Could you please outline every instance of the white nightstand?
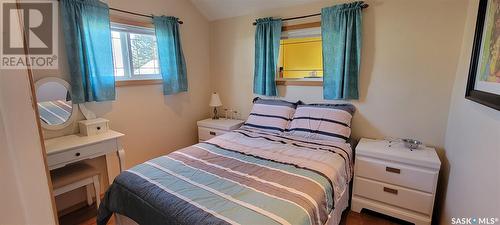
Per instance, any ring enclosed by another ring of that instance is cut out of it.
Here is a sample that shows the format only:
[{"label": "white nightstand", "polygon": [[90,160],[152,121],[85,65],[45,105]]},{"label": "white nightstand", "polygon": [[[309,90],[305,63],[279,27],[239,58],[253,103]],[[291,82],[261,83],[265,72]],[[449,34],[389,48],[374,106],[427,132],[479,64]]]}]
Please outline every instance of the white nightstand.
[{"label": "white nightstand", "polygon": [[435,195],[439,172],[441,163],[434,149],[428,147],[421,149],[410,151],[401,143],[394,144],[391,148],[388,141],[367,139],[362,138],[356,148],[354,183],[351,208],[354,212],[359,212],[364,208],[411,222],[417,225],[431,224]]},{"label": "white nightstand", "polygon": [[202,120],[197,122],[198,128],[198,132],[199,140],[200,142],[205,141],[216,136],[229,132],[236,129],[240,128],[241,126],[244,122],[243,120],[239,120],[225,119],[222,118],[217,120],[212,119],[208,119]]}]

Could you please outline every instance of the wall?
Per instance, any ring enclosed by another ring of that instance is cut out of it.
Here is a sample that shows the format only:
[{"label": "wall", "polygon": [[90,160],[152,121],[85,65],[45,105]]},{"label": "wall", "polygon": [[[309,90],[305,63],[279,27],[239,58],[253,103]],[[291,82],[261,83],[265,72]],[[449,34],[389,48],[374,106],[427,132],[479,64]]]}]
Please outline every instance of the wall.
[{"label": "wall", "polygon": [[[432,146],[443,147],[451,92],[460,50],[460,46],[467,5],[467,0],[431,0],[421,1],[399,0],[367,1],[371,6],[363,11],[363,37],[362,62],[360,77],[360,101],[352,101],[358,109],[353,121],[353,136],[379,138],[388,136],[397,137],[415,137]],[[220,93],[223,105],[240,110],[245,117],[250,112],[252,98],[254,54],[254,27],[252,23],[256,18],[270,16],[286,18],[316,13],[323,7],[333,5],[340,2],[328,0],[299,6],[280,9],[239,17],[211,22],[211,75],[213,79],[213,89]],[[322,87],[305,87],[279,86],[281,97],[288,100],[296,100],[301,99],[309,103],[322,101]],[[293,22],[298,23],[318,21],[318,18]]]},{"label": "wall", "polygon": [[[33,105],[31,87],[27,67],[21,67],[17,69],[6,69],[0,68],[0,185],[0,224],[11,225],[19,224],[48,225],[57,224],[54,212],[52,193],[49,188],[49,178],[46,165],[35,111]],[[16,37],[22,37],[22,31],[20,26],[12,26],[9,35]]]},{"label": "wall", "polygon": [[[65,100],[67,95],[68,90],[65,87],[65,86],[59,83],[53,82],[49,82],[47,83],[46,83],[38,89],[37,96],[37,101],[40,102],[48,101],[61,100]],[[44,91],[39,91],[39,90],[43,90]]]},{"label": "wall", "polygon": [[[4,128],[3,120],[0,120],[0,147],[1,151],[0,164],[0,177],[2,177],[2,188],[1,199],[10,204],[0,204],[0,212],[6,213],[0,217],[0,224],[25,224],[24,213],[21,202],[18,184],[17,185],[15,174],[15,170],[7,141],[6,132]],[[6,185],[9,180],[11,183],[10,185]],[[0,111],[0,118],[4,118],[3,117]],[[4,105],[1,101],[0,105]],[[0,100],[2,97],[0,95]],[[9,215],[11,216],[4,216]]]},{"label": "wall", "polygon": [[449,162],[449,177],[447,184],[446,198],[441,219],[441,224],[450,224],[451,217],[495,217],[500,218],[500,129],[500,111],[495,110],[465,99],[464,96],[467,79],[477,13],[478,1],[471,1],[469,5],[467,20],[463,41],[460,61],[457,71],[453,89],[445,142],[446,156]]},{"label": "wall", "polygon": [[[126,164],[127,168],[155,157],[166,154],[174,150],[196,143],[197,139],[196,121],[209,117],[209,109],[208,105],[210,92],[209,65],[209,23],[188,0],[150,0],[146,2],[133,0],[108,0],[108,6],[131,11],[159,15],[164,14],[178,17],[185,23],[180,26],[182,44],[187,64],[189,92],[170,96],[163,96],[161,85],[130,86],[118,87],[116,101],[110,102],[87,104],[88,108],[92,110],[99,116],[110,120],[110,127],[127,135],[123,139],[123,143],[126,154]],[[59,70],[35,70],[35,80],[50,76],[56,76],[69,80],[69,73],[62,33],[60,30],[59,41],[59,57],[60,63]],[[59,209],[64,208],[84,199],[84,192],[80,191],[79,193],[57,199]],[[44,130],[45,139],[78,132],[78,127],[76,123],[64,130],[55,132]],[[103,175],[103,193],[107,185],[105,161],[102,157],[91,161],[91,163],[99,168]],[[123,17],[128,17],[135,20],[144,20],[144,18],[125,14],[117,14]],[[116,157],[110,157],[110,162],[114,168],[118,168]],[[77,119],[84,119],[80,114]],[[118,171],[107,171],[114,174]]]},{"label": "wall", "polygon": [[52,197],[49,189],[46,166],[37,126],[35,112],[32,107],[31,95],[27,71],[23,70],[0,70],[0,178],[0,197],[1,201],[0,208],[0,224],[31,224],[36,225],[41,224],[45,225],[56,224],[52,206]]}]

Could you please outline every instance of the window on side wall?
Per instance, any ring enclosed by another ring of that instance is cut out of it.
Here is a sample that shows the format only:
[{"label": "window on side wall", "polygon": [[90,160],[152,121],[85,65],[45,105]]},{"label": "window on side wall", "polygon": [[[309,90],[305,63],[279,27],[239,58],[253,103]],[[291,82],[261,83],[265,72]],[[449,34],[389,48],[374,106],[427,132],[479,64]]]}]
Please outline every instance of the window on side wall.
[{"label": "window on side wall", "polygon": [[154,29],[146,27],[139,27],[116,23],[112,23],[111,28],[113,55],[115,77],[117,81],[136,80],[141,80],[162,79],[159,66],[156,39]]},{"label": "window on side wall", "polygon": [[307,28],[286,30],[282,32],[282,37],[280,42],[279,65],[279,71],[277,75],[277,79],[280,84],[291,85],[295,81],[299,81],[299,84],[305,82],[312,81],[317,83],[322,81],[323,74],[322,45],[321,31],[320,27],[311,27]]}]

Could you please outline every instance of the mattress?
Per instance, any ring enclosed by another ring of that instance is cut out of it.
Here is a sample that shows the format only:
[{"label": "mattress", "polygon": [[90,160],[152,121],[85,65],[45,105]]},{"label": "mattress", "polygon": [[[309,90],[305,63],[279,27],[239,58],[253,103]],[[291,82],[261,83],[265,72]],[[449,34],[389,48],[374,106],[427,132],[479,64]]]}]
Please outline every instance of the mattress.
[{"label": "mattress", "polygon": [[345,207],[341,200],[348,191],[348,184],[352,176],[352,152],[349,143],[310,140],[274,134],[251,129],[240,129],[203,142],[148,161],[123,172],[117,177],[107,191],[98,211],[97,223],[104,225],[114,213],[126,216],[140,224],[291,224],[303,225],[322,224],[332,221],[331,216],[335,211],[342,211]]}]

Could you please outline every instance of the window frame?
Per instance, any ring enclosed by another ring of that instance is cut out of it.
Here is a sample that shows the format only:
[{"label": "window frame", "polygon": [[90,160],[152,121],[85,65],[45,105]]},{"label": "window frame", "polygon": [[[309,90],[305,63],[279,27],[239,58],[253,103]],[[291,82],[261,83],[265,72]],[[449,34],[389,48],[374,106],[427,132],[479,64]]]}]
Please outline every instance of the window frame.
[{"label": "window frame", "polygon": [[[131,19],[111,14],[110,16],[111,28],[113,32],[113,26],[116,25],[121,26],[134,27],[137,29],[151,29],[154,36],[154,26],[150,20],[147,21],[143,20]],[[163,82],[162,78],[161,73],[156,77],[143,77],[143,79],[116,79],[117,78],[115,75],[115,86],[119,87],[124,86],[147,85],[153,85],[162,84]]]}]

